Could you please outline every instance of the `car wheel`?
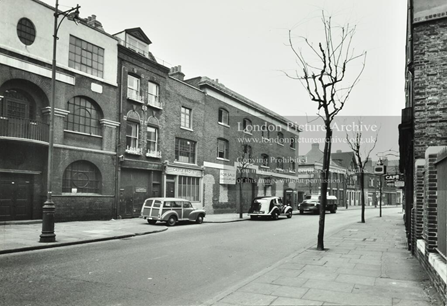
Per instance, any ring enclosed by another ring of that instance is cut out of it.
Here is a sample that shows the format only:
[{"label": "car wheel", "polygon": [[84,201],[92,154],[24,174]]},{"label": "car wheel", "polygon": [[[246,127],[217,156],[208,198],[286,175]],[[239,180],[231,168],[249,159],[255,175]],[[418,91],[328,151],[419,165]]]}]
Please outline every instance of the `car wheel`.
[{"label": "car wheel", "polygon": [[257,219],[257,217],[255,216],[250,216],[250,219],[253,220]]},{"label": "car wheel", "polygon": [[147,220],[148,223],[152,225],[155,225],[157,221],[151,220]]},{"label": "car wheel", "polygon": [[331,210],[331,213],[336,213],[336,210]]},{"label": "car wheel", "polygon": [[292,212],[291,211],[287,213],[287,218],[292,218]]},{"label": "car wheel", "polygon": [[202,224],[203,222],[203,215],[199,215],[196,220],[197,225],[198,224]]},{"label": "car wheel", "polygon": [[177,221],[175,216],[170,216],[168,220],[166,222],[168,226],[174,226],[176,224],[176,220]]},{"label": "car wheel", "polygon": [[300,214],[304,214],[304,211],[302,210],[300,210]]},{"label": "car wheel", "polygon": [[274,212],[271,217],[273,220],[277,220],[278,218],[278,213],[276,212]]}]

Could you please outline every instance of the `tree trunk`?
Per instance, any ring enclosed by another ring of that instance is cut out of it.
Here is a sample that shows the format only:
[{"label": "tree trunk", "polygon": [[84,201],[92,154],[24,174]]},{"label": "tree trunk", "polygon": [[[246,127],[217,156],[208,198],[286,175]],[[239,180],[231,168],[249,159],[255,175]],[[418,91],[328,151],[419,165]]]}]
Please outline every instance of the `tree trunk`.
[{"label": "tree trunk", "polygon": [[321,175],[322,183],[321,181],[320,204],[320,209],[319,228],[317,244],[317,250],[324,250],[324,239],[325,219],[325,215],[327,200],[328,181],[329,175],[330,161],[331,147],[332,135],[332,131],[329,124],[326,123],[326,135],[325,139],[326,139],[324,150],[323,163],[323,167]]},{"label": "tree trunk", "polygon": [[361,223],[365,223],[365,199],[364,182],[364,173],[363,169],[361,169],[360,174],[360,179],[361,197]]}]

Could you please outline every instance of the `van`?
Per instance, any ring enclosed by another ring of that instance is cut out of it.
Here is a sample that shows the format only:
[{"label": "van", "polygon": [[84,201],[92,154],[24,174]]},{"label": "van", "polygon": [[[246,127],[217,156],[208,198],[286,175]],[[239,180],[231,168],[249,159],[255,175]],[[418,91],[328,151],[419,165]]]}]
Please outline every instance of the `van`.
[{"label": "van", "polygon": [[[303,202],[299,204],[299,209],[301,215],[305,212],[319,213],[320,207],[320,195],[306,195]],[[332,213],[336,213],[338,206],[337,202],[338,202],[337,198],[335,196],[331,195],[327,195],[327,198],[326,211],[330,211]]]}]

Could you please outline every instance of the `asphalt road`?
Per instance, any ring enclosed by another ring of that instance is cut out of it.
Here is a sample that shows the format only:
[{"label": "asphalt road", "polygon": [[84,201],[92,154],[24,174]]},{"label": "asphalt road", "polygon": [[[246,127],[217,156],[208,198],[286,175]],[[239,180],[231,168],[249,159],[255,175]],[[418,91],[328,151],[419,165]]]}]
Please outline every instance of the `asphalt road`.
[{"label": "asphalt road", "polygon": [[[311,247],[315,247],[318,228],[318,215],[295,215],[290,219],[252,221],[218,224],[205,223],[200,225],[190,224],[173,227],[162,233],[119,240],[0,256],[0,305],[18,305],[198,305],[229,289],[253,275],[271,266],[295,252]],[[330,236],[343,227],[360,220],[360,210],[345,210],[341,208],[337,214],[326,214],[325,242],[330,242]],[[378,209],[370,209],[366,211],[366,218],[378,216]]]}]

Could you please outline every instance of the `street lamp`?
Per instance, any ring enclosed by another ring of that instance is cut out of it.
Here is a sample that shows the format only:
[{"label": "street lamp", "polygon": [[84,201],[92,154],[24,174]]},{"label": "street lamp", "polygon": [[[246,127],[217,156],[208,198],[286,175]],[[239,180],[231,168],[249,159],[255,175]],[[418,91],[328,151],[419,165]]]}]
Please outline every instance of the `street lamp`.
[{"label": "street lamp", "polygon": [[[53,47],[52,70],[51,89],[50,112],[49,144],[48,153],[47,182],[47,199],[42,210],[42,231],[40,237],[40,242],[56,242],[56,236],[54,232],[54,218],[55,206],[52,200],[52,185],[51,180],[54,139],[54,111],[55,97],[56,75],[56,59],[57,33],[61,24],[65,18],[76,22],[79,18],[79,5],[66,11],[62,12],[58,12],[58,0],[56,0],[54,19]],[[58,17],[62,15],[64,17],[58,22]]]}]

